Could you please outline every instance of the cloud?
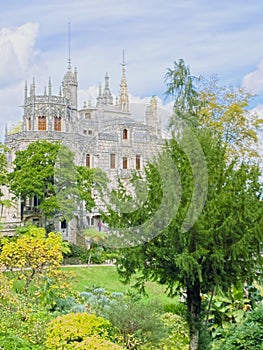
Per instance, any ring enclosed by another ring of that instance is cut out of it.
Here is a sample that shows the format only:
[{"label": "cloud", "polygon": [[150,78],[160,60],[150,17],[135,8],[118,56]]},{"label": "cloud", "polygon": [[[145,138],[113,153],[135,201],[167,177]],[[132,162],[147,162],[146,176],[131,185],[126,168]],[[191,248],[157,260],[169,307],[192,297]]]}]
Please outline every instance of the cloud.
[{"label": "cloud", "polygon": [[242,82],[243,86],[250,91],[255,94],[261,92],[262,92],[263,88],[263,59],[262,59],[258,66],[256,70],[245,75]]},{"label": "cloud", "polygon": [[39,72],[40,66],[40,60],[38,51],[35,48],[35,43],[38,32],[38,24],[29,22],[19,27],[9,28],[6,27],[1,29],[0,34],[0,83],[0,87],[2,88],[19,80],[24,79],[30,74]]},{"label": "cloud", "polygon": [[29,22],[20,26],[12,27],[5,27],[0,30],[0,142],[3,138],[5,124],[10,125],[16,122],[22,118],[22,111],[20,107],[23,102],[23,96],[24,81],[29,78],[37,77],[37,81],[42,83],[43,77],[44,75],[47,80],[46,71],[46,66],[41,57],[40,53],[36,48],[36,39],[38,35],[38,24],[36,23]]}]

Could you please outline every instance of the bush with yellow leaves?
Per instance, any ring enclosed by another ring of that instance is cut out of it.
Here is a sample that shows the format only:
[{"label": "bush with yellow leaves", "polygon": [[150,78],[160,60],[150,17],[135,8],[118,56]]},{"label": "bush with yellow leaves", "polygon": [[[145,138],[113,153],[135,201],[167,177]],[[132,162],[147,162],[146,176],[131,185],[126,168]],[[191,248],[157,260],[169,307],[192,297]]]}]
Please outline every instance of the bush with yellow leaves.
[{"label": "bush with yellow leaves", "polygon": [[111,340],[113,336],[113,327],[109,321],[101,317],[99,317],[93,314],[89,314],[84,312],[85,313],[71,313],[58,317],[50,322],[47,328],[47,338],[46,345],[47,349],[57,350],[76,349],[80,349],[117,350],[122,349],[122,347],[112,342]]}]

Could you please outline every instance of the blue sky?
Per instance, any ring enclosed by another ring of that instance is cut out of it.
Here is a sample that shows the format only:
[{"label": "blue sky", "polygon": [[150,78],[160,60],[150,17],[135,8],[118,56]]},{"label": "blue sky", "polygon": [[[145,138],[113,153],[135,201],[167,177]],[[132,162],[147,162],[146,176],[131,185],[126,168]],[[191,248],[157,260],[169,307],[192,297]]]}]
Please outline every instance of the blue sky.
[{"label": "blue sky", "polygon": [[105,72],[109,73],[112,93],[118,94],[121,73],[120,68],[123,48],[126,56],[128,86],[132,101],[146,103],[150,95],[158,95],[160,106],[165,109],[170,109],[162,100],[165,87],[163,80],[167,68],[172,66],[174,61],[182,57],[190,67],[193,74],[209,76],[216,74],[221,84],[239,86],[243,84],[250,90],[258,94],[251,106],[263,114],[263,20],[263,0],[248,1],[244,0],[229,1],[193,0],[146,0],[142,1],[102,0],[77,0],[73,1],[61,0],[0,0],[1,9],[0,18],[0,139],[6,124],[11,125],[22,118],[23,91],[24,81],[31,82],[35,76],[37,93],[42,93],[50,75],[55,93],[57,93],[67,67],[68,53],[68,19],[71,24],[71,51],[72,65],[77,67],[79,76],[80,106],[90,98],[94,101],[99,82],[103,82]]}]

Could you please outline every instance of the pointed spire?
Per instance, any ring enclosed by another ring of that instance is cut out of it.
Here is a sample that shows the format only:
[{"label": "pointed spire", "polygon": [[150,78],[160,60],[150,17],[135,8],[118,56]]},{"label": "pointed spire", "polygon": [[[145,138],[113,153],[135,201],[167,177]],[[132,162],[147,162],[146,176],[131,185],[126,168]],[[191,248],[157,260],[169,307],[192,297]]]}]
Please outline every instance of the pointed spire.
[{"label": "pointed spire", "polygon": [[126,74],[125,66],[126,66],[124,53],[124,49],[123,52],[123,59],[121,64],[122,66],[122,75],[120,87],[119,104],[119,106],[122,111],[129,112],[129,101],[127,85]]},{"label": "pointed spire", "polygon": [[28,94],[27,81],[25,81],[24,94],[24,98],[25,104],[28,96]]},{"label": "pointed spire", "polygon": [[97,107],[101,107],[103,104],[102,88],[101,83],[99,83],[99,91],[97,99],[97,103],[96,105]]},{"label": "pointed spire", "polygon": [[70,44],[71,44],[70,39],[71,39],[70,36],[71,32],[70,34],[70,19],[68,22],[68,70],[71,70],[71,59]]},{"label": "pointed spire", "polygon": [[31,96],[35,96],[35,80],[33,77],[32,86],[31,84],[30,94]]},{"label": "pointed spire", "polygon": [[105,89],[109,89],[109,77],[108,72],[106,72],[105,77]]},{"label": "pointed spire", "polygon": [[49,76],[49,82],[48,86],[49,96],[53,95],[52,94],[52,88],[51,79]]},{"label": "pointed spire", "polygon": [[105,105],[113,105],[113,98],[110,90],[109,83],[109,77],[108,72],[106,72],[105,77],[105,85],[103,93],[103,101]]}]

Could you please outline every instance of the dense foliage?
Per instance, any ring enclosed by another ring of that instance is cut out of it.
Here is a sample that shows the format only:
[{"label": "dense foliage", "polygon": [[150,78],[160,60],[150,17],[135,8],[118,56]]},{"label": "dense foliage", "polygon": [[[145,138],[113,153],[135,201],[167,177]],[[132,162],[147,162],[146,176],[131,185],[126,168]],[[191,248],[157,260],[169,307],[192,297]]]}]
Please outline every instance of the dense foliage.
[{"label": "dense foliage", "polygon": [[15,273],[20,279],[26,280],[25,287],[26,289],[33,280],[38,281],[41,276],[51,276],[55,275],[61,264],[63,257],[62,252],[66,247],[62,240],[62,235],[51,232],[46,236],[45,230],[41,228],[30,227],[22,234],[15,239],[1,238],[0,267]]},{"label": "dense foliage", "polygon": [[[108,339],[110,340],[113,330],[109,321],[106,320],[93,314],[83,313],[69,313],[69,314],[61,316],[55,319],[49,323],[47,330],[47,338],[46,345],[48,349],[75,349],[79,343],[87,341],[90,336],[97,336],[101,338]],[[114,348],[114,344],[111,344],[113,350]],[[116,346],[116,350],[121,347]]]},{"label": "dense foliage", "polygon": [[94,200],[91,195],[92,186],[95,182],[95,177],[101,176],[101,172],[97,170],[74,165],[74,154],[65,146],[59,143],[53,143],[46,141],[37,141],[30,144],[25,150],[17,151],[15,160],[13,161],[14,168],[8,175],[11,191],[17,198],[21,198],[22,202],[22,217],[23,215],[23,209],[26,199],[34,199],[35,207],[42,219],[40,224],[45,227],[47,218],[59,217],[59,219],[69,221],[74,216],[74,212],[80,199],[84,200],[86,207],[90,210],[94,205]]},{"label": "dense foliage", "polygon": [[218,350],[263,350],[263,310],[262,306],[255,310],[248,312],[242,321],[232,325],[230,329],[224,332],[223,336],[223,340],[214,343],[213,349]]}]

